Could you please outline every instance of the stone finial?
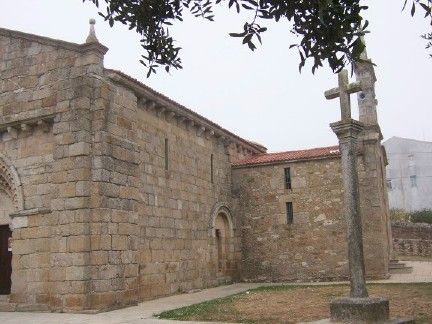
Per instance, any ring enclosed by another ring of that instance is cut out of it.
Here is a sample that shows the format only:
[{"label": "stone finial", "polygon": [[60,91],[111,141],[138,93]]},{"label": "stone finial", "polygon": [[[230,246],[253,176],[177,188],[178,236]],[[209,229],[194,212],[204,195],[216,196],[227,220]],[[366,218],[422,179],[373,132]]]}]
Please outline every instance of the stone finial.
[{"label": "stone finial", "polygon": [[89,34],[86,40],[86,43],[99,43],[98,39],[97,38],[95,33],[95,29],[94,25],[96,24],[96,20],[92,18],[92,19],[89,20],[90,25],[90,29]]},{"label": "stone finial", "polygon": [[[372,61],[368,58],[367,54],[366,47],[365,47],[360,57],[364,61],[360,62],[356,62],[354,65],[354,69],[356,76],[357,81],[361,83],[362,87],[362,91],[358,95],[359,120],[363,123],[368,126],[378,126],[377,111],[377,103],[375,91],[375,87],[376,77]],[[366,46],[366,42],[363,36],[361,38],[362,43]]]},{"label": "stone finial", "polygon": [[364,36],[361,36],[360,39],[364,46],[364,48],[361,54],[360,53],[360,58],[364,60],[367,60],[368,59],[366,47],[366,42]]}]

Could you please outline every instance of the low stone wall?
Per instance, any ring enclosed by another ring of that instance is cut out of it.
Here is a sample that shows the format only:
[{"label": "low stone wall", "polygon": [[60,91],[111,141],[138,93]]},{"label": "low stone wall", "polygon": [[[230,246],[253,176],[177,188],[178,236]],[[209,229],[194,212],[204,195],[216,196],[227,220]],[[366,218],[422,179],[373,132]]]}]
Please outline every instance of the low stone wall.
[{"label": "low stone wall", "polygon": [[394,251],[396,255],[403,256],[432,256],[432,225],[428,224],[397,223],[392,223],[393,245]]}]

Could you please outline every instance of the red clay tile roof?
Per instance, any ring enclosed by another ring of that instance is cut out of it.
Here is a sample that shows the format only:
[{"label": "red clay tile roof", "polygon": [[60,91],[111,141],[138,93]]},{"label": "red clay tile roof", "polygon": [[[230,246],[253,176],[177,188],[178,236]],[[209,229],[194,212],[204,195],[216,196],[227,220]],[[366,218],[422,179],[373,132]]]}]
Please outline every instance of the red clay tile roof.
[{"label": "red clay tile roof", "polygon": [[247,157],[242,160],[233,163],[233,166],[241,166],[266,164],[270,164],[283,162],[288,161],[304,160],[322,158],[340,156],[339,146],[331,146],[329,147],[324,147],[301,150],[272,153],[252,155]]}]

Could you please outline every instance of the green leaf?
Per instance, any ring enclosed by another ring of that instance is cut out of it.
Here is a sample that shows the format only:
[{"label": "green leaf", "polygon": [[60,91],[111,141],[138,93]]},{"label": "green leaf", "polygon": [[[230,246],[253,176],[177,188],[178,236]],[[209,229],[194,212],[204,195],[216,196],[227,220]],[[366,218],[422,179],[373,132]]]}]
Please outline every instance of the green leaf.
[{"label": "green leaf", "polygon": [[246,36],[247,33],[245,32],[241,33],[229,33],[229,36],[234,37],[242,37]]},{"label": "green leaf", "polygon": [[243,44],[248,43],[251,41],[253,34],[249,34],[245,36],[243,40]]}]

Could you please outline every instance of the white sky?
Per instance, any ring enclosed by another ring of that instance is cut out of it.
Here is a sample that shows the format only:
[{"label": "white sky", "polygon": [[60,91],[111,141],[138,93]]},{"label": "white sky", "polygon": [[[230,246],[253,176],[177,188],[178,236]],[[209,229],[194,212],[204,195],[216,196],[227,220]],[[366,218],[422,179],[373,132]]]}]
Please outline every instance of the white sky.
[{"label": "white sky", "polygon": [[[216,22],[212,23],[192,18],[176,24],[170,32],[183,48],[181,55],[184,69],[167,74],[163,69],[149,79],[145,78],[146,71],[138,61],[142,53],[137,35],[120,24],[112,28],[99,17],[93,4],[75,0],[0,0],[0,27],[36,34],[78,43],[83,43],[88,33],[88,19],[93,17],[97,19],[96,30],[99,41],[110,49],[104,58],[106,67],[120,70],[138,79],[162,93],[244,138],[256,141],[268,147],[269,151],[279,151],[333,145],[338,143],[328,124],[340,119],[338,100],[326,101],[323,95],[323,91],[336,86],[337,78],[329,68],[321,69],[313,75],[307,66],[300,75],[298,69],[299,58],[296,51],[288,49],[289,45],[296,42],[285,23],[272,24],[265,21],[269,29],[263,36],[263,43],[254,53],[241,43],[240,39],[228,37],[228,33],[241,31],[244,20],[232,11],[228,11],[225,6],[216,12]],[[366,38],[369,56],[376,62],[378,110],[379,119],[385,139],[396,136],[432,141],[431,92],[432,61],[424,47],[426,42],[418,36],[431,29],[421,14],[411,18],[408,11],[400,13],[403,0],[368,0],[363,3],[371,6],[367,13],[370,33]]]}]

